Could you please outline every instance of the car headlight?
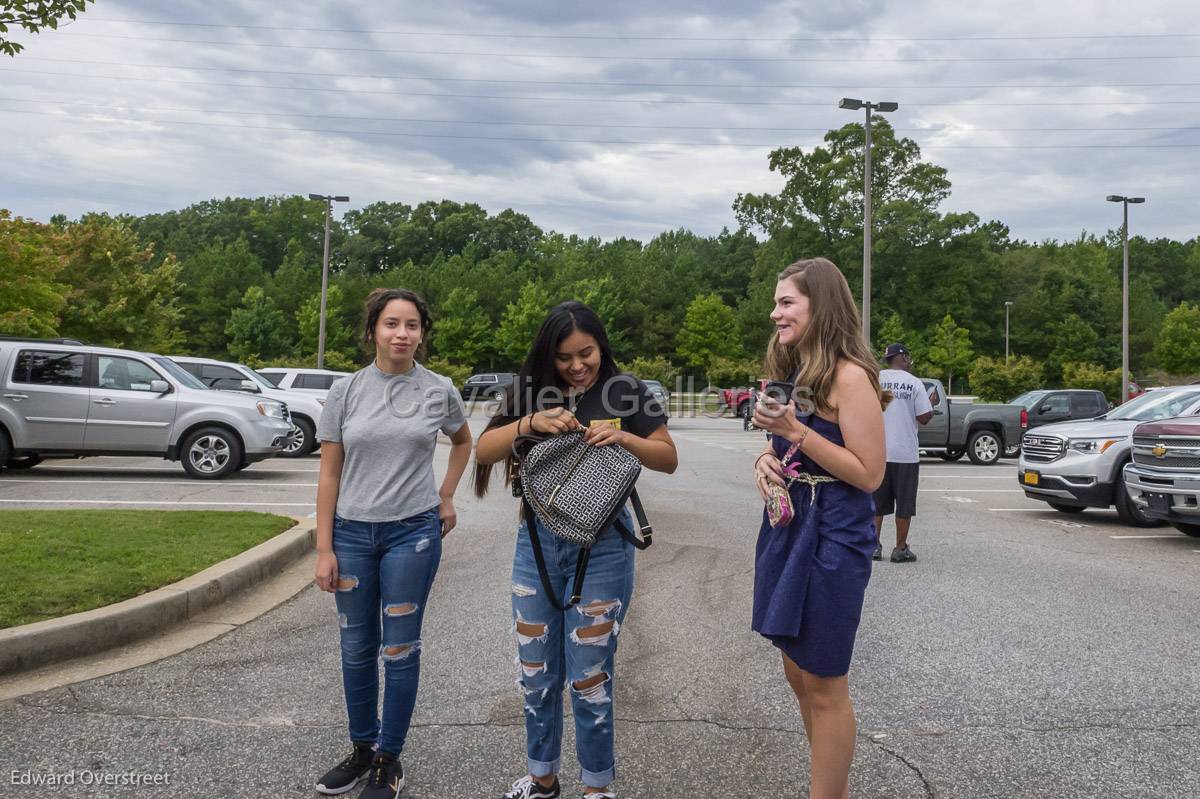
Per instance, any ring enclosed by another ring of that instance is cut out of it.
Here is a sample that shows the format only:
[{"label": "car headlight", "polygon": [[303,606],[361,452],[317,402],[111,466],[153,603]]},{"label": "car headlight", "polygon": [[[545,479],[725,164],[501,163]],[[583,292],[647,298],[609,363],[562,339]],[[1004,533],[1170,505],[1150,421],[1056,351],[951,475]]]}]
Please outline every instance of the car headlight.
[{"label": "car headlight", "polygon": [[260,414],[267,417],[284,419],[283,406],[275,402],[258,401],[257,408]]},{"label": "car headlight", "polygon": [[1121,439],[1071,439],[1068,443],[1069,449],[1079,452],[1094,454],[1103,454],[1109,448]]}]

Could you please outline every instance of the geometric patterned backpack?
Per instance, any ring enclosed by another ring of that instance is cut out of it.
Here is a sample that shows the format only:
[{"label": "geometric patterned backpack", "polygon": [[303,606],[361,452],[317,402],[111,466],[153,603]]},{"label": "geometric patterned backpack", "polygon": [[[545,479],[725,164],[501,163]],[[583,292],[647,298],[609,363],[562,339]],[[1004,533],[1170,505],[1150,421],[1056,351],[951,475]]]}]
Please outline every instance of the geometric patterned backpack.
[{"label": "geometric patterned backpack", "polygon": [[[513,491],[523,499],[523,511],[543,587],[555,606],[563,610],[581,601],[581,592],[591,548],[601,534],[614,525],[621,536],[641,550],[652,544],[652,528],[647,519],[635,486],[642,467],[636,456],[618,445],[594,446],[585,441],[583,430],[555,436],[523,435],[514,441],[513,452],[518,465]],[[581,547],[571,597],[564,607],[550,585],[534,519],[558,538]],[[633,504],[642,538],[638,539],[618,517],[629,499]]]}]

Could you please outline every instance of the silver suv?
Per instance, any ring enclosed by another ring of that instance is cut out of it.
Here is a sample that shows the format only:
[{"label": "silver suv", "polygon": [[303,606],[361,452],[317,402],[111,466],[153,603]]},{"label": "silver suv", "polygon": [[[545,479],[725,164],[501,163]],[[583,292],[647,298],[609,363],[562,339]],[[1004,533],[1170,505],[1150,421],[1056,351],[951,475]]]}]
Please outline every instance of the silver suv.
[{"label": "silver suv", "polygon": [[285,405],[292,422],[292,429],[281,455],[285,457],[298,457],[307,455],[318,447],[315,433],[325,400],[307,393],[280,389],[264,376],[246,365],[206,358],[175,356],[173,360],[209,388],[247,392],[279,401]]},{"label": "silver suv", "polygon": [[157,456],[180,461],[190,477],[219,478],[282,451],[292,426],[285,407],[278,401],[210,390],[165,356],[58,341],[11,339],[0,342],[0,464],[13,468],[30,468],[46,457],[75,457],[97,455]]},{"label": "silver suv", "polygon": [[1096,418],[1042,425],[1023,436],[1017,477],[1027,497],[1047,502],[1054,509],[1071,514],[1082,512],[1086,508],[1115,508],[1123,523],[1141,527],[1155,526],[1162,523],[1145,514],[1130,498],[1125,488],[1122,471],[1131,458],[1133,430],[1141,423],[1170,417],[1200,413],[1200,384],[1155,389]]}]

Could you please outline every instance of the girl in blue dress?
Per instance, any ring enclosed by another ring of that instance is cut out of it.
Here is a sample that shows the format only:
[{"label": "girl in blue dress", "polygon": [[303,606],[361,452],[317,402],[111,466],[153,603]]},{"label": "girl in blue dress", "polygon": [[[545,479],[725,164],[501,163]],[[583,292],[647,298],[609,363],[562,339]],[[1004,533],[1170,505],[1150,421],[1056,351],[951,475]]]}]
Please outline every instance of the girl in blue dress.
[{"label": "girl in blue dress", "polygon": [[821,258],[795,262],[779,274],[771,320],[776,324],[765,361],[769,379],[795,383],[792,399],[785,406],[762,396],[754,417],[755,425],[772,433],[771,442],[755,463],[756,482],[765,502],[775,485],[786,490],[793,517],[773,526],[766,511],[757,544],[752,628],[770,640],[782,652],[785,675],[798,700],[811,752],[810,799],[845,799],[848,795],[848,778],[855,747],[856,725],[847,676],[875,545],[872,492],[880,485],[886,468],[882,408],[887,402],[880,388],[878,366],[862,335],[860,317],[845,278],[833,263]]}]

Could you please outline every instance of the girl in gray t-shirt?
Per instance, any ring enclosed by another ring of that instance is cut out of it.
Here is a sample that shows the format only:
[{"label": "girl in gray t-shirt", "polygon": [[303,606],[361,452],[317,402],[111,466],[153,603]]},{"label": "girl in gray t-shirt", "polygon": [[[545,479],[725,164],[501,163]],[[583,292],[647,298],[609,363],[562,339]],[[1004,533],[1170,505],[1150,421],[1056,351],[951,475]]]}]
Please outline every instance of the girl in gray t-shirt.
[{"label": "girl in gray t-shirt", "polygon": [[[352,752],[317,781],[316,790],[326,794],[342,793],[364,778],[369,782],[361,796],[376,799],[396,796],[404,784],[401,757],[418,689],[422,621],[425,605],[441,557],[441,540],[456,524],[453,496],[469,460],[472,442],[462,403],[451,382],[414,361],[432,324],[426,303],[415,293],[399,289],[377,289],[367,297],[364,341],[375,344],[374,362],[331,386],[316,433],[322,448],[317,503],[317,561],[314,580],[322,590],[334,593],[339,614],[343,680]],[[439,430],[452,440],[449,464],[440,489],[435,488],[433,457]],[[383,656],[385,679],[382,719],[378,715],[378,657]]]}]

